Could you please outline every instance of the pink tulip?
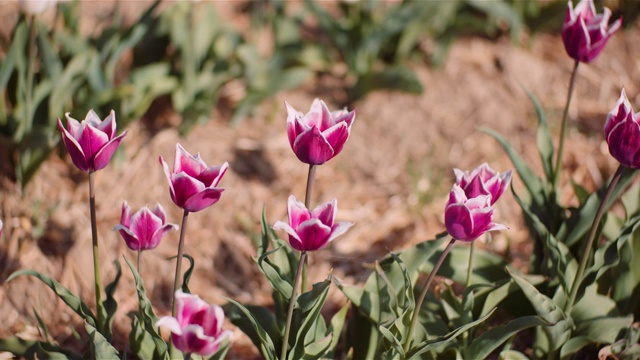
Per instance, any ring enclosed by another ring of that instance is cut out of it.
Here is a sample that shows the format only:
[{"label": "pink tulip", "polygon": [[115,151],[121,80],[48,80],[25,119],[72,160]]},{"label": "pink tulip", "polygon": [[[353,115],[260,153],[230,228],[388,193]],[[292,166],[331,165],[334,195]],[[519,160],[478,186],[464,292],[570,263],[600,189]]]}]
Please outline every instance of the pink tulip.
[{"label": "pink tulip", "polygon": [[159,203],[151,210],[146,206],[137,211],[132,217],[131,210],[126,201],[122,205],[121,223],[114,228],[120,233],[129,248],[136,251],[152,249],[156,248],[159,244],[162,237],[171,230],[177,230],[178,226],[170,223],[166,223],[166,215],[162,207]]},{"label": "pink tulip", "polygon": [[180,144],[177,143],[174,162],[173,172],[170,171],[168,165],[160,155],[160,162],[162,165],[169,184],[171,197],[175,204],[181,208],[190,212],[196,212],[214,204],[219,200],[224,189],[216,187],[229,167],[227,161],[221,166],[214,166],[208,167],[197,153],[195,157],[187,152]]},{"label": "pink tulip", "polygon": [[288,200],[288,211],[290,224],[279,221],[274,224],[273,228],[277,230],[282,230],[288,233],[290,246],[299,251],[315,251],[325,246],[332,240],[346,232],[353,224],[346,222],[342,222],[334,223],[335,217],[337,210],[337,199],[319,205],[310,212],[303,203],[297,201],[295,197],[291,195]]},{"label": "pink tulip", "polygon": [[198,296],[184,293],[179,290],[175,293],[176,305],[176,317],[165,316],[159,319],[156,323],[157,327],[167,327],[171,332],[171,337],[173,345],[185,354],[198,354],[207,357],[213,355],[219,348],[223,340],[232,338],[232,332],[228,330],[222,330],[222,326],[224,321],[224,311],[220,306],[214,305],[209,305]]},{"label": "pink tulip", "polygon": [[504,192],[510,183],[512,175],[512,171],[510,170],[502,174],[500,174],[492,169],[487,163],[483,163],[471,172],[454,169],[457,184],[463,189],[467,198],[473,198],[482,195],[491,195],[491,206],[495,203]]},{"label": "pink tulip", "polygon": [[285,102],[287,113],[287,131],[290,144],[294,152],[300,161],[312,165],[321,165],[335,156],[341,151],[349,136],[352,124],[355,119],[356,111],[347,112],[346,110],[331,112],[322,100],[314,99],[308,114],[302,114]]},{"label": "pink tulip", "polygon": [[493,223],[493,209],[491,205],[491,195],[479,195],[473,198],[467,198],[464,191],[458,184],[454,184],[445,210],[445,224],[447,231],[454,239],[464,241],[473,241],[485,233],[491,231],[507,229],[504,225]]},{"label": "pink tulip", "polygon": [[68,130],[64,128],[60,119],[58,117],[58,127],[62,134],[62,138],[66,148],[70,155],[73,162],[80,170],[90,172],[99,170],[107,166],[120,143],[128,131],[124,131],[121,135],[116,136],[116,129],[115,114],[113,109],[110,114],[102,121],[93,110],[90,110],[83,121],[80,122],[66,114]]},{"label": "pink tulip", "polygon": [[632,107],[623,89],[620,97],[614,109],[608,114],[604,128],[604,137],[608,144],[611,155],[624,166],[631,168],[640,169],[640,112],[634,114]]},{"label": "pink tulip", "polygon": [[588,63],[598,56],[611,36],[620,28],[623,19],[617,19],[609,28],[609,20],[612,12],[605,6],[603,14],[597,14],[594,5],[593,0],[581,0],[574,8],[569,0],[564,23],[562,30],[562,36],[565,48],[570,57],[577,61]]}]

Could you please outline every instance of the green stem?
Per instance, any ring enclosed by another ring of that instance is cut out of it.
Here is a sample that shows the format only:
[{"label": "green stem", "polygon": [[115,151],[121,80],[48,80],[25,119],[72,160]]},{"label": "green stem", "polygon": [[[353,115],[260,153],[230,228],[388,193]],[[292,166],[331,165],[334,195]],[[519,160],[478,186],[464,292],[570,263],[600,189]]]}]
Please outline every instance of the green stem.
[{"label": "green stem", "polygon": [[181,267],[184,251],[184,241],[189,213],[189,210],[184,210],[179,240],[178,249],[178,253],[176,261],[176,268],[174,282],[173,291],[172,312],[172,316],[175,316],[175,294],[177,290],[181,287]]},{"label": "green stem", "polygon": [[142,250],[138,250],[137,259],[137,270],[139,275],[141,276],[141,267],[140,269],[141,262]]},{"label": "green stem", "polygon": [[554,174],[554,179],[553,188],[556,189],[558,188],[560,175],[562,167],[562,162],[566,132],[570,103],[572,98],[572,94],[574,89],[576,76],[578,68],[580,62],[576,61],[574,65],[570,80],[568,93],[563,115],[561,126],[561,131],[560,135],[555,169]]},{"label": "green stem", "polygon": [[471,280],[474,258],[475,240],[470,243],[469,258],[468,264],[467,275],[465,284],[465,288],[469,287]]},{"label": "green stem", "polygon": [[288,348],[288,342],[290,331],[294,307],[296,300],[298,283],[300,279],[303,267],[306,260],[306,251],[302,251],[300,255],[299,263],[292,288],[292,293],[288,308],[285,328],[282,347],[281,353],[280,360],[285,360]]},{"label": "green stem", "polygon": [[591,256],[590,255],[599,225],[607,207],[607,203],[623,172],[624,166],[620,165],[614,175],[598,208],[592,226],[588,235],[587,241],[581,251],[582,255],[579,266],[572,285],[569,299],[565,307],[565,313],[570,314],[577,296],[578,290],[581,284],[586,267]]},{"label": "green stem", "polygon": [[93,258],[95,286],[95,294],[97,314],[98,330],[100,333],[104,333],[104,329],[105,323],[101,298],[101,291],[102,287],[100,271],[100,265],[99,252],[97,228],[95,196],[95,172],[90,170],[89,175],[90,208],[90,213],[92,236]]},{"label": "green stem", "polygon": [[[306,189],[305,194],[305,207],[310,211],[310,206],[313,186],[315,181],[315,174],[316,166],[311,164],[310,163],[308,172]],[[301,293],[305,292],[307,285],[307,270],[308,266],[306,258],[305,259],[302,270]]]},{"label": "green stem", "polygon": [[430,285],[442,264],[455,243],[456,239],[452,238],[444,250],[441,254],[434,267],[430,273],[423,288],[415,307],[412,316],[410,325],[405,342],[404,349],[405,353],[409,351],[412,341],[412,336],[419,317],[420,310],[423,302],[429,289]]},{"label": "green stem", "polygon": [[36,36],[37,32],[35,16],[31,15],[29,17],[29,29],[28,56],[25,101],[26,119],[23,136],[29,134],[33,125],[33,88],[36,57]]}]

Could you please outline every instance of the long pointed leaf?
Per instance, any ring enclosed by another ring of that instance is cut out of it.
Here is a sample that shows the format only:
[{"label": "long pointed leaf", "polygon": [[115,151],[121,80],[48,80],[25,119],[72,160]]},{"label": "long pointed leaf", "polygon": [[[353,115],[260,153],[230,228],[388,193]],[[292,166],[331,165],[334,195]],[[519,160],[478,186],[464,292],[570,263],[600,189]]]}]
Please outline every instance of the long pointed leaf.
[{"label": "long pointed leaf", "polygon": [[515,319],[505,324],[491,328],[478,337],[474,339],[465,355],[465,358],[474,359],[483,359],[488,358],[490,354],[511,337],[523,330],[537,326],[547,326],[551,324],[538,316],[527,316]]}]

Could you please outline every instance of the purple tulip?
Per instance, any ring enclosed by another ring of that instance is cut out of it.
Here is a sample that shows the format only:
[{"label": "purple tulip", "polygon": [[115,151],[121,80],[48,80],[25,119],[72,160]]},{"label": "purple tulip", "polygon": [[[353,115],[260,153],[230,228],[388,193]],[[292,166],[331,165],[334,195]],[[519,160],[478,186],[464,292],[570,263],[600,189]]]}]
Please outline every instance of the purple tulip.
[{"label": "purple tulip", "polygon": [[603,14],[596,14],[596,12],[593,0],[582,0],[573,8],[571,0],[569,0],[564,23],[562,30],[562,36],[565,48],[570,57],[577,61],[588,63],[592,61],[600,53],[611,36],[621,27],[622,19],[617,19],[609,28],[609,20],[612,12],[605,6]]},{"label": "purple tulip", "polygon": [[73,162],[80,170],[90,172],[99,170],[107,166],[120,143],[128,131],[124,131],[121,135],[115,137],[116,131],[115,112],[112,110],[105,120],[101,120],[93,110],[90,110],[83,121],[79,122],[75,119],[69,116],[70,113],[66,113],[67,123],[68,130],[64,128],[60,119],[58,117],[58,127],[62,134],[62,138],[66,148],[70,155]]},{"label": "purple tulip", "polygon": [[346,110],[331,112],[323,101],[319,99],[314,99],[308,114],[302,114],[285,102],[287,113],[287,131],[290,144],[294,152],[300,161],[312,165],[321,165],[335,156],[341,151],[349,136],[351,127],[355,119],[356,111],[347,112]]},{"label": "purple tulip", "polygon": [[176,149],[173,170],[171,173],[168,166],[161,155],[160,160],[169,183],[171,197],[175,204],[181,208],[190,212],[196,212],[214,204],[219,200],[224,189],[216,187],[229,167],[227,161],[221,166],[214,166],[208,167],[197,153],[195,157],[187,152],[180,144],[176,144]]},{"label": "purple tulip", "polygon": [[348,230],[353,224],[346,222],[342,222],[334,223],[335,217],[337,210],[337,199],[319,205],[310,212],[303,203],[297,201],[295,197],[291,195],[288,200],[288,211],[290,224],[279,221],[274,224],[273,228],[277,230],[282,230],[288,233],[290,246],[299,251],[314,251],[323,247],[331,241]]},{"label": "purple tulip", "polygon": [[152,249],[156,248],[159,244],[162,237],[171,230],[177,230],[178,226],[170,223],[166,223],[166,215],[164,210],[159,203],[151,210],[146,206],[137,211],[132,217],[131,210],[126,201],[122,205],[121,223],[114,228],[120,233],[129,248],[136,251]]},{"label": "purple tulip", "polygon": [[507,229],[504,225],[493,223],[493,209],[491,205],[491,195],[481,195],[471,198],[467,198],[464,191],[458,184],[454,184],[445,210],[445,224],[447,231],[454,239],[464,241],[473,241],[485,233],[491,231]]},{"label": "purple tulip", "polygon": [[179,290],[175,293],[176,305],[176,317],[165,316],[159,319],[156,323],[157,328],[163,326],[168,328],[171,332],[172,343],[178,349],[186,354],[198,354],[206,357],[214,354],[219,348],[223,340],[232,338],[232,332],[228,330],[222,330],[222,326],[224,321],[224,311],[220,306],[214,305],[209,305],[198,296],[184,293]]},{"label": "purple tulip", "polygon": [[500,174],[492,169],[487,163],[483,163],[471,172],[454,169],[457,184],[463,189],[467,198],[473,198],[482,195],[491,195],[491,200],[490,205],[492,205],[498,200],[510,183],[512,175],[512,171],[510,170],[502,174]]},{"label": "purple tulip", "polygon": [[624,166],[631,168],[640,169],[640,112],[634,114],[632,107],[623,89],[620,97],[614,109],[608,114],[604,128],[604,137],[608,144],[611,155]]}]

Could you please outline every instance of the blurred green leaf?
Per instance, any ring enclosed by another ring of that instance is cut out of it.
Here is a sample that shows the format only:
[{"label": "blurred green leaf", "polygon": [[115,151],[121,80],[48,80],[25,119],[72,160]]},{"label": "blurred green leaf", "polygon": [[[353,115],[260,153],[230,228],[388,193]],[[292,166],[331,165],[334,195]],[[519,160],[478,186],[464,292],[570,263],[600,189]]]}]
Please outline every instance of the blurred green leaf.
[{"label": "blurred green leaf", "polygon": [[95,327],[85,322],[85,328],[89,335],[91,341],[92,351],[92,357],[96,359],[117,359],[119,354],[118,352],[109,342],[103,335],[99,333]]}]

